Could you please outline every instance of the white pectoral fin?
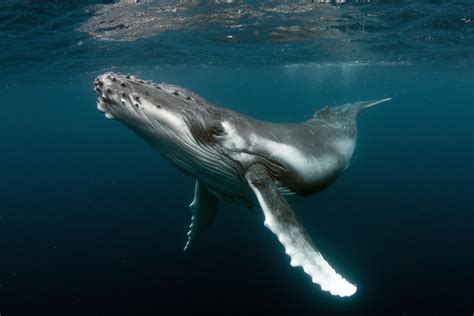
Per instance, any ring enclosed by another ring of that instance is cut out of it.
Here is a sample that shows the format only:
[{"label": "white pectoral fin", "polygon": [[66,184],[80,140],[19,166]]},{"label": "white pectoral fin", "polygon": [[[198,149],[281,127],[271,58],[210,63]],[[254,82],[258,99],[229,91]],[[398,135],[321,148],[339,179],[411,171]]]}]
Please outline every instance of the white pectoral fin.
[{"label": "white pectoral fin", "polygon": [[255,194],[264,213],[265,219],[265,226],[271,230],[278,238],[291,260],[290,264],[295,267],[300,265],[306,274],[310,276],[313,282],[320,285],[322,290],[329,291],[332,295],[345,296],[350,296],[354,294],[357,288],[339,275],[322,256],[287,202],[278,191],[274,182],[268,174],[264,166],[256,164],[251,166],[247,171],[245,175],[248,183]]},{"label": "white pectoral fin", "polygon": [[194,199],[190,205],[190,209],[192,213],[191,223],[187,234],[188,238],[184,250],[187,250],[194,242],[198,240],[202,233],[212,222],[217,212],[218,202],[217,198],[208,191],[205,186],[198,181],[196,181]]}]

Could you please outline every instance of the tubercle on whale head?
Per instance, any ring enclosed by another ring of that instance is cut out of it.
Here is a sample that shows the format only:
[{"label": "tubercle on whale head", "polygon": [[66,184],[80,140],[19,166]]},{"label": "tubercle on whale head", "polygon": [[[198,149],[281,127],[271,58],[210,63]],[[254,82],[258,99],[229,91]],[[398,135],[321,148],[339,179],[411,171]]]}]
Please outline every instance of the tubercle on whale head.
[{"label": "tubercle on whale head", "polygon": [[181,137],[190,137],[198,144],[209,144],[215,142],[216,138],[224,135],[224,131],[219,118],[219,110],[197,95],[190,91],[179,86],[162,83],[158,84],[149,81],[145,81],[131,75],[124,75],[109,72],[95,78],[93,86],[98,98],[97,105],[98,110],[105,113],[107,118],[118,120],[142,135],[153,132],[156,139],[158,136],[167,137],[172,134]]},{"label": "tubercle on whale head", "polygon": [[110,118],[116,118],[127,124],[139,123],[140,121],[152,119],[158,122],[164,123],[173,116],[176,120],[179,117],[181,112],[191,112],[196,111],[195,107],[204,107],[207,105],[202,100],[191,92],[177,86],[165,84],[156,84],[149,81],[145,81],[130,75],[124,75],[109,72],[97,77],[94,82],[94,90],[98,97],[97,107],[99,111],[106,113],[106,116]]},{"label": "tubercle on whale head", "polygon": [[[177,100],[171,100],[169,89],[164,89],[165,84],[161,85],[138,79],[134,76],[117,74],[108,72],[98,77],[94,81],[94,90],[97,94],[99,103],[111,114],[120,114],[120,110],[129,109],[128,107],[137,109],[145,107],[144,102],[152,103],[154,107],[159,108],[172,103],[176,108]],[[172,96],[176,97],[180,95],[178,91]],[[180,87],[176,87],[176,92]]]},{"label": "tubercle on whale head", "polygon": [[196,176],[203,170],[212,169],[215,174],[224,173],[227,177],[235,171],[230,166],[231,162],[225,159],[222,154],[222,140],[231,135],[226,130],[221,119],[222,115],[226,110],[212,105],[194,93],[178,86],[163,83],[157,84],[141,80],[135,77],[112,73],[105,73],[94,80],[94,89],[98,97],[98,110],[104,112],[108,118],[115,118],[133,131],[171,161],[177,167],[186,173]]}]

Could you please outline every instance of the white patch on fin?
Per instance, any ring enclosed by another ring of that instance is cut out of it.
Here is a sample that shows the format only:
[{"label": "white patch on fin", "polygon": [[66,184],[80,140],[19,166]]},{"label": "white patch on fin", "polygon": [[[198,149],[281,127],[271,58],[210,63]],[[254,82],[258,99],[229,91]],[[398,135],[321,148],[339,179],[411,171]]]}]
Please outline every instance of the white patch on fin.
[{"label": "white patch on fin", "polygon": [[286,200],[278,193],[277,188],[269,176],[259,174],[263,171],[257,167],[256,169],[247,171],[246,177],[251,188],[255,194],[265,216],[265,226],[273,232],[284,247],[286,252],[291,258],[290,264],[294,267],[301,266],[306,274],[310,276],[313,282],[320,285],[322,290],[330,292],[333,295],[337,295],[343,297],[352,295],[356,292],[357,288],[339,275],[322,256],[315,246],[303,227],[299,222]]}]

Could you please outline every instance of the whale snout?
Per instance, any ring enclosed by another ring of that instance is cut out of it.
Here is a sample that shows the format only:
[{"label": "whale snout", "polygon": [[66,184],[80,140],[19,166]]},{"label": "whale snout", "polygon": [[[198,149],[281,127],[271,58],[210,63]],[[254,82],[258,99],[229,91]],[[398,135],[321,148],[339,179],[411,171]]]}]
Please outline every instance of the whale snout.
[{"label": "whale snout", "polygon": [[109,72],[97,77],[93,83],[93,88],[97,96],[97,109],[105,114],[107,118],[112,119],[116,118],[121,121],[129,124],[148,121],[152,118],[157,122],[170,122],[171,116],[177,120],[182,120],[182,113],[193,113],[198,116],[207,110],[206,103],[190,91],[175,85],[166,84],[166,83],[157,84],[150,81],[145,81],[130,75],[125,75]]},{"label": "whale snout", "polygon": [[135,77],[128,75],[123,75],[111,73],[106,73],[94,79],[93,88],[98,98],[97,105],[98,110],[105,113],[105,116],[110,119],[115,118],[115,114],[124,110],[125,109],[129,111],[134,108],[137,109],[140,105],[140,97],[134,93]]}]

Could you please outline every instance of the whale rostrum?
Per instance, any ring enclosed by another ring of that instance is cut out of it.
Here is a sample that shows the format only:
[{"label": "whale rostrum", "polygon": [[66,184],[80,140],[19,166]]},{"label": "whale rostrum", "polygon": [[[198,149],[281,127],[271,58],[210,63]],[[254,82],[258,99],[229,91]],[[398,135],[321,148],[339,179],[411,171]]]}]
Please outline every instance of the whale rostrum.
[{"label": "whale rostrum", "polygon": [[357,288],[336,272],[324,258],[295,214],[287,200],[317,193],[329,185],[347,168],[355,147],[357,135],[356,118],[363,109],[390,100],[390,98],[350,103],[334,107],[325,107],[308,120],[301,123],[284,124],[264,121],[212,104],[191,91],[175,85],[157,84],[128,75],[105,73],[94,80],[94,89],[98,97],[97,107],[107,118],[118,120],[156,149],[173,165],[196,180],[194,199],[190,205],[192,215],[185,250],[193,245],[212,222],[218,209],[218,200],[223,199],[236,202],[247,207],[260,207],[264,215],[264,225],[276,235],[291,260],[290,264],[295,267],[301,267],[321,289],[337,296],[352,296]]}]

